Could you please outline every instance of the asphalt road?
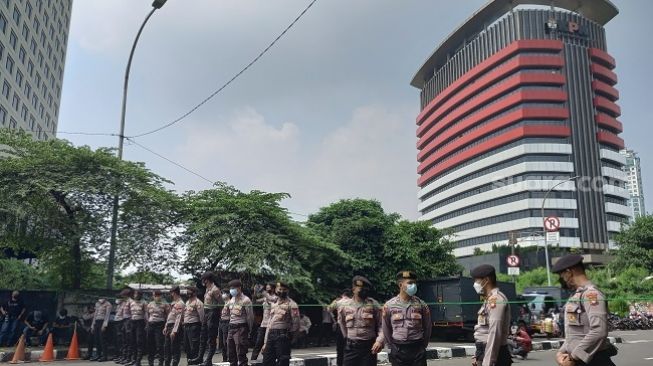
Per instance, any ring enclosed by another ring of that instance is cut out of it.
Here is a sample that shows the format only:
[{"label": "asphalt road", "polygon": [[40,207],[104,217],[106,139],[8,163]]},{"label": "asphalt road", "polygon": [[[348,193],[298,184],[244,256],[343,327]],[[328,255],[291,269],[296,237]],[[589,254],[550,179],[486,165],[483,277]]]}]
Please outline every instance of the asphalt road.
[{"label": "asphalt road", "polygon": [[[641,331],[614,332],[609,335],[622,337],[625,343],[618,344],[619,354],[613,360],[617,366],[653,366],[653,330]],[[556,351],[552,350],[550,351],[539,351],[531,352],[527,360],[516,359],[514,364],[522,366],[555,366],[554,358]],[[428,366],[467,366],[471,365],[471,358],[461,358],[459,359],[439,360],[429,361]],[[324,348],[293,350],[293,356],[305,354],[326,354],[335,353],[335,347],[322,347]],[[54,364],[73,364],[77,366],[114,366],[115,364],[111,362],[102,363],[83,361],[58,361]],[[437,342],[432,344],[433,346],[444,347],[455,345],[460,345],[463,343],[453,343]],[[186,366],[186,360],[182,355],[182,361],[179,366]],[[221,359],[218,354],[214,358],[214,363]],[[543,339],[535,339],[536,342]],[[148,365],[146,360],[143,364]]]}]

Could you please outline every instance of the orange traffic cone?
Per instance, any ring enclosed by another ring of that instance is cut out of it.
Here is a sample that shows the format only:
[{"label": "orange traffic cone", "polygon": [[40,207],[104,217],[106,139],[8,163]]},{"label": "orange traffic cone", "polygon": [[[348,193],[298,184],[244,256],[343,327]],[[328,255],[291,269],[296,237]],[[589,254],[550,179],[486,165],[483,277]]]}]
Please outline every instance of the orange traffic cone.
[{"label": "orange traffic cone", "polygon": [[10,362],[12,364],[22,363],[25,362],[25,336],[21,335],[12,359]]},{"label": "orange traffic cone", "polygon": [[38,361],[41,362],[50,362],[54,361],[54,351],[53,336],[51,332],[48,336],[46,344],[43,352],[41,356]]},{"label": "orange traffic cone", "polygon": [[78,342],[77,331],[77,327],[75,324],[73,335],[71,341],[66,358],[64,359],[67,360],[81,360],[80,356]]}]

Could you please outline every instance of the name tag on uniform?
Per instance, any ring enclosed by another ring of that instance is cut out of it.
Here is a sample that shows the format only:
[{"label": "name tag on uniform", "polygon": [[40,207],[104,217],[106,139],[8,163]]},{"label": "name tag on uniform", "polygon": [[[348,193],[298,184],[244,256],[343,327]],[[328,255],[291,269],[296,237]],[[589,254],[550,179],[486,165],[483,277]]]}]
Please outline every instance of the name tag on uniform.
[{"label": "name tag on uniform", "polygon": [[578,315],[574,312],[568,312],[567,315],[567,320],[568,322],[574,324],[572,323],[577,323],[578,319]]},{"label": "name tag on uniform", "polygon": [[484,315],[479,313],[477,321],[478,325],[485,326],[487,326],[487,317]]},{"label": "name tag on uniform", "polygon": [[392,320],[402,320],[403,318],[403,314],[399,313],[394,313],[396,314],[392,314]]}]

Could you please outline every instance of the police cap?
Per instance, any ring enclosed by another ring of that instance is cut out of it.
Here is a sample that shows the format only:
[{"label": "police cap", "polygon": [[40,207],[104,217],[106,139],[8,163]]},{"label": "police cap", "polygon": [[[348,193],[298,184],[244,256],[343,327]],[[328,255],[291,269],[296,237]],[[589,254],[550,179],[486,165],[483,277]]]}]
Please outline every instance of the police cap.
[{"label": "police cap", "polygon": [[352,285],[358,287],[364,287],[371,288],[373,287],[371,283],[368,279],[363,276],[354,276],[352,280]]},{"label": "police cap", "polygon": [[242,282],[238,279],[234,279],[228,283],[228,287],[231,288],[241,288],[242,286]]},{"label": "police cap", "polygon": [[496,272],[494,267],[490,265],[486,264],[482,264],[472,269],[470,272],[471,278],[475,278],[496,277]]},{"label": "police cap", "polygon": [[399,280],[407,279],[412,280],[417,280],[417,275],[412,271],[401,271],[397,273],[396,279]]},{"label": "police cap", "polygon": [[215,274],[211,271],[207,271],[201,275],[201,281],[208,280],[212,282],[215,283]]},{"label": "police cap", "polygon": [[583,255],[573,254],[569,254],[560,258],[550,270],[554,273],[559,273],[565,270],[573,267],[577,265],[582,264],[583,259]]}]

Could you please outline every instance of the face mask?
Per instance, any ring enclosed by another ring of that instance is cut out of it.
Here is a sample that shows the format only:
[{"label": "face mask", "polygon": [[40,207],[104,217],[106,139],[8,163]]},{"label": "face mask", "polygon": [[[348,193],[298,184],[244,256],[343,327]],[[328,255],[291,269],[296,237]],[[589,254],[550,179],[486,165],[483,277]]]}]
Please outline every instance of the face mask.
[{"label": "face mask", "polygon": [[360,288],[358,294],[358,296],[364,299],[368,297],[369,295],[369,289],[365,288]]},{"label": "face mask", "polygon": [[483,286],[482,284],[478,282],[474,282],[473,286],[476,292],[480,295],[484,293]]},{"label": "face mask", "polygon": [[284,299],[288,297],[288,292],[286,291],[280,291],[276,293],[279,298]]},{"label": "face mask", "polygon": [[566,281],[564,279],[562,275],[560,275],[559,280],[560,285],[562,289],[569,290],[570,288],[570,287]]},{"label": "face mask", "polygon": [[105,299],[99,299],[100,304],[101,303],[104,303],[105,301]]},{"label": "face mask", "polygon": [[409,296],[413,296],[416,294],[417,290],[417,285],[414,283],[409,283],[406,288],[406,292]]},{"label": "face mask", "polygon": [[230,289],[230,294],[232,297],[236,297],[238,294],[238,290],[236,289]]},{"label": "face mask", "polygon": [[221,295],[223,300],[225,301],[229,299],[229,296],[225,293],[224,293]]}]

